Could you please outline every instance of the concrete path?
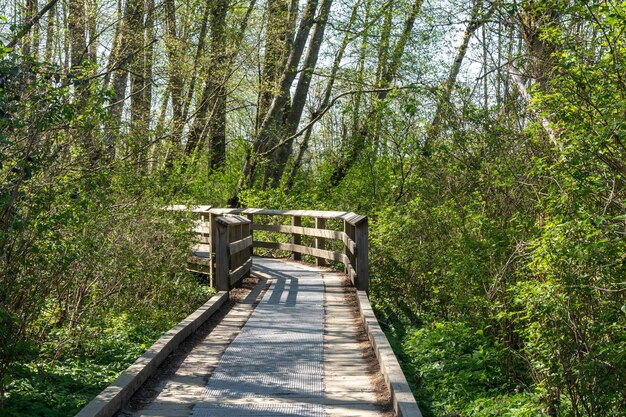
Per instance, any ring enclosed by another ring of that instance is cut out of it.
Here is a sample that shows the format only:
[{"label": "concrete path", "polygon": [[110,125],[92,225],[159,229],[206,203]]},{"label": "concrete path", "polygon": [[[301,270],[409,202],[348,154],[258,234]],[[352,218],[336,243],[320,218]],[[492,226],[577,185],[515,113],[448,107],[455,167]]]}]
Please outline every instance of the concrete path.
[{"label": "concrete path", "polygon": [[238,305],[201,341],[196,345],[174,374],[160,384],[152,401],[137,411],[125,411],[122,416],[169,417],[298,417],[363,417],[392,415],[382,409],[390,403],[375,358],[357,321],[354,303],[346,303],[347,292],[342,283],[342,275],[299,264],[272,259],[254,258],[253,273],[272,283],[253,312],[255,295],[247,296],[247,301]]}]

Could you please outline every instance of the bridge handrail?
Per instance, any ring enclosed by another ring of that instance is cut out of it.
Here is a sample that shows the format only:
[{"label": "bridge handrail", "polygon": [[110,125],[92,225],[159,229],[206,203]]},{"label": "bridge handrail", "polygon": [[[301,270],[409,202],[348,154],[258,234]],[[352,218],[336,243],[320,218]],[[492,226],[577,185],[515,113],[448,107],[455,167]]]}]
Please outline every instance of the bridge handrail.
[{"label": "bridge handrail", "polygon": [[[209,206],[188,207],[184,206],[169,206],[173,210],[190,210],[198,216],[200,224],[208,223],[210,227],[198,227],[198,233],[206,234],[206,230],[210,230],[209,275],[213,275],[212,255],[217,252],[218,247],[215,238],[217,234],[215,218],[229,216],[245,216],[250,220],[251,231],[264,231],[278,233],[291,234],[291,243],[253,240],[252,247],[291,251],[293,260],[301,260],[302,254],[316,257],[316,265],[323,266],[327,260],[343,263],[347,274],[358,290],[369,290],[368,251],[368,224],[367,217],[350,212],[338,211],[298,210],[285,210],[250,208],[241,209],[231,208],[216,208]],[[255,223],[253,218],[258,215],[291,217],[291,225]],[[325,239],[337,240],[343,243],[343,252],[333,251],[325,249]],[[326,229],[326,220],[338,220],[343,222],[343,230]],[[314,247],[302,245],[301,236],[307,236],[315,238]],[[304,217],[315,219],[315,227],[303,227],[301,222]],[[216,266],[221,261],[217,258]]]},{"label": "bridge handrail", "polygon": [[215,231],[215,257],[216,261],[215,276],[215,284],[218,291],[228,291],[241,280],[250,274],[252,263],[251,257],[253,244],[250,225],[252,221],[242,216],[233,215],[231,216],[219,216],[214,219]]}]

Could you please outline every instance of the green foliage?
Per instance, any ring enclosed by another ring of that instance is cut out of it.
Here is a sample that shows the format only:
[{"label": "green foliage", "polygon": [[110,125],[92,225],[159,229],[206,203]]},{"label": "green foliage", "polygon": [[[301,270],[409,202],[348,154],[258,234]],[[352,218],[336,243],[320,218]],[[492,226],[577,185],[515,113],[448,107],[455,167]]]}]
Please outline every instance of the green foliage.
[{"label": "green foliage", "polygon": [[[430,325],[415,331],[406,337],[403,350],[411,359],[411,364],[415,369],[421,391],[425,391],[430,399],[425,405],[437,415],[444,413],[451,416],[456,414],[471,416],[486,415],[498,408],[502,408],[508,403],[517,403],[520,408],[532,409],[529,399],[523,400],[524,396],[518,394],[520,390],[519,381],[511,380],[505,372],[505,362],[509,355],[506,349],[502,348],[494,338],[487,335],[488,329],[475,329],[467,324],[458,322],[435,322]],[[515,412],[507,415],[523,416],[528,414]],[[508,395],[516,396],[510,400]],[[485,405],[491,401],[491,407]]]},{"label": "green foliage", "polygon": [[185,262],[192,237],[190,233],[191,219],[184,214],[166,211],[161,208],[170,201],[161,192],[172,187],[167,178],[137,170],[132,159],[112,159],[103,155],[108,149],[106,134],[98,129],[108,115],[103,104],[107,94],[92,83],[86,99],[75,99],[77,85],[85,86],[86,81],[76,73],[89,74],[91,62],[71,76],[53,66],[15,55],[6,55],[0,65],[0,130],[2,139],[0,145],[0,406],[7,415],[72,415],[121,372],[160,335],[210,297],[213,292],[185,270]]}]

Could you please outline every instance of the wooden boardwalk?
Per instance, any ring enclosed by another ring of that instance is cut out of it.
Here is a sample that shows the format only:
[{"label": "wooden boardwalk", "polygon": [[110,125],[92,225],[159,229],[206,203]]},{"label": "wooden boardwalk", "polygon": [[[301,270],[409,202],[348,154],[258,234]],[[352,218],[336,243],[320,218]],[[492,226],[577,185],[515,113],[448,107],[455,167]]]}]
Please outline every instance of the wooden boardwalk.
[{"label": "wooden boardwalk", "polygon": [[[197,217],[194,229],[198,238],[187,263],[189,269],[206,275],[219,292],[208,302],[166,333],[132,365],[78,413],[75,417],[226,417],[334,417],[421,417],[421,413],[397,360],[372,311],[367,293],[369,286],[367,217],[348,212],[259,209],[224,209],[201,206],[191,210]],[[305,258],[318,266],[268,258],[252,258],[253,253],[285,255],[285,250],[295,262]],[[259,282],[245,298],[239,284]],[[330,262],[335,268],[342,264],[345,275],[322,268]],[[170,210],[189,210],[182,206],[171,206]]]},{"label": "wooden boardwalk", "polygon": [[226,315],[179,359],[164,363],[168,368],[157,373],[157,377],[139,391],[129,405],[119,413],[119,417],[210,417],[329,416],[346,417],[393,416],[390,397],[357,313],[353,288],[346,285],[344,275],[305,265],[273,259],[254,258],[253,275],[261,279],[256,287],[243,301],[234,304]]}]

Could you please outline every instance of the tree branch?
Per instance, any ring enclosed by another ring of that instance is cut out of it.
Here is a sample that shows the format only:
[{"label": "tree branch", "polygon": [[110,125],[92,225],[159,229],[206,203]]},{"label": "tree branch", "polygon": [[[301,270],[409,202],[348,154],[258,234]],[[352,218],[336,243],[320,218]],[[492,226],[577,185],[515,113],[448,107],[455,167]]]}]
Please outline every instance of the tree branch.
[{"label": "tree branch", "polygon": [[54,7],[58,0],[50,0],[36,15],[23,25],[21,29],[17,33],[14,37],[7,45],[8,49],[13,49],[22,37],[27,34],[34,25],[53,7]]}]

